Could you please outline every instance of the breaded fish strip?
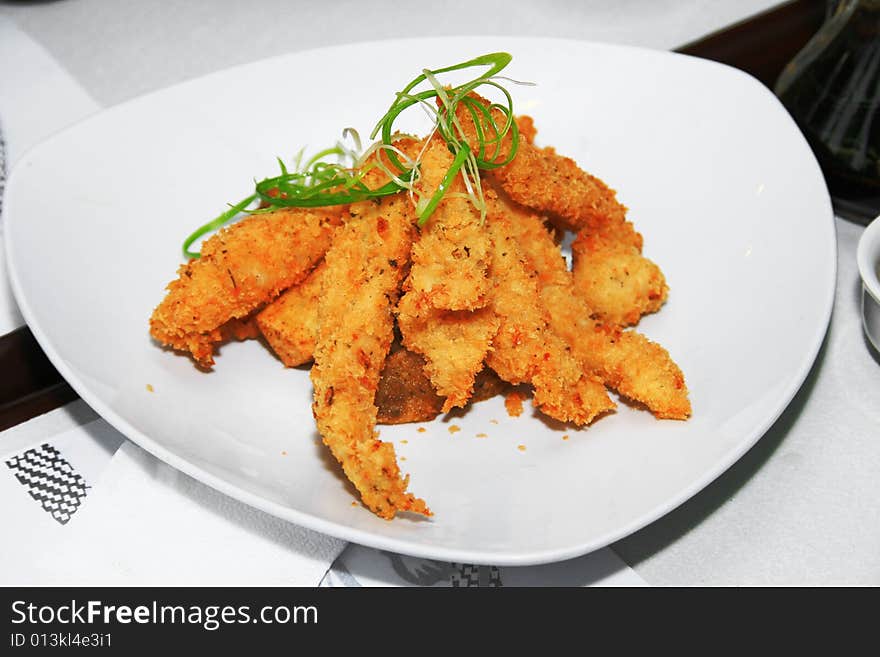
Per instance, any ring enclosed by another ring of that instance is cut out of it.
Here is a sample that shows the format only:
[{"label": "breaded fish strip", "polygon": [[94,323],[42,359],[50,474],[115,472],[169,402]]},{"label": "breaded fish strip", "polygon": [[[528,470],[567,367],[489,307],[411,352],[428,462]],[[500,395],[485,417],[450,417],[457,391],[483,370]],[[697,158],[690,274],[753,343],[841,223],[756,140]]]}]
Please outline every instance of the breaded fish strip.
[{"label": "breaded fish strip", "polygon": [[393,338],[393,305],[397,295],[403,268],[409,255],[413,230],[411,205],[404,195],[395,195],[375,204],[369,202],[352,207],[353,217],[337,233],[325,259],[324,283],[318,306],[319,330],[311,376],[314,389],[313,411],[321,437],[359,492],[365,505],[380,517],[390,519],[399,511],[410,511],[427,515],[431,513],[424,501],[407,492],[408,476],[402,478],[396,459],[393,445],[377,439],[375,429],[377,410],[374,402],[379,377]]},{"label": "breaded fish strip", "polygon": [[441,412],[449,412],[452,408],[465,406],[473,395],[475,378],[483,367],[483,363],[499,325],[498,318],[489,306],[472,311],[452,311],[435,309],[423,294],[411,290],[403,295],[398,305],[398,322],[404,345],[410,350],[423,356],[426,362],[424,370],[438,394],[445,399]]},{"label": "breaded fish strip", "polygon": [[615,407],[600,379],[586,371],[570,351],[565,343],[549,326],[549,314],[539,298],[537,275],[522,254],[506,215],[491,213],[486,221],[493,241],[492,275],[496,283],[492,306],[500,321],[500,327],[494,339],[486,363],[503,379],[513,384],[530,383],[534,386],[534,403],[543,413],[559,421],[585,425],[599,415]]},{"label": "breaded fish strip", "polygon": [[506,212],[511,219],[511,230],[538,275],[539,292],[545,307],[550,309],[550,326],[571,348],[575,357],[609,386],[625,397],[643,404],[659,418],[686,419],[692,413],[683,374],[664,348],[638,333],[605,326],[591,319],[591,309],[575,293],[572,277],[559,250],[540,218],[500,194],[486,194],[490,202],[501,204],[497,211]]},{"label": "breaded fish strip", "polygon": [[330,208],[312,210],[288,209],[252,216],[222,230],[204,243],[201,258],[183,264],[178,271],[178,279],[169,283],[167,296],[154,311],[150,321],[151,335],[162,344],[189,353],[201,367],[213,366],[213,346],[223,339],[221,328],[228,320],[244,317],[289,287],[302,281],[329,248],[334,229],[340,222],[339,209]]},{"label": "breaded fish strip", "polygon": [[595,319],[614,325],[627,326],[636,324],[642,315],[659,310],[667,298],[669,289],[662,272],[656,264],[643,256],[632,243],[607,234],[602,230],[582,230],[572,245],[573,257],[573,276],[575,291],[593,311]]},{"label": "breaded fish strip", "polygon": [[[474,310],[484,306],[489,302],[488,293],[492,283],[488,280],[489,240],[479,212],[467,197],[456,196],[465,193],[465,186],[459,174],[449,186],[446,194],[421,230],[421,234],[412,251],[412,267],[407,287],[422,295],[433,308],[448,310]],[[442,138],[436,137],[428,142],[420,161],[420,178],[417,186],[424,194],[430,194],[439,187],[444,176],[453,162],[453,157]]]},{"label": "breaded fish strip", "polygon": [[[626,221],[626,207],[617,201],[615,192],[600,179],[585,172],[572,159],[560,155],[551,147],[540,149],[533,144],[536,132],[531,116],[516,117],[517,127],[522,131],[516,156],[509,164],[489,171],[488,175],[498,181],[510,197],[516,202],[543,213],[553,215],[562,227],[575,231],[585,227],[595,228],[602,227],[611,235]],[[477,132],[473,117],[463,102],[456,107],[456,117],[467,141],[473,148],[477,146]],[[507,132],[493,161],[502,162],[508,157],[512,144],[511,133]],[[493,120],[500,126],[507,120],[498,109],[492,111]],[[489,101],[472,92],[471,97],[488,108]],[[483,131],[489,137],[493,136],[490,126],[482,125]]]},{"label": "breaded fish strip", "polygon": [[[611,387],[627,398],[642,403],[658,418],[684,420],[691,416],[692,410],[683,373],[665,348],[636,331],[622,331],[617,327],[597,325],[574,349],[575,353]],[[573,319],[570,307],[567,319]],[[577,305],[573,304],[575,314]]]},{"label": "breaded fish strip", "polygon": [[[312,361],[318,332],[318,301],[322,289],[324,266],[323,261],[300,285],[292,287],[271,303],[256,316],[256,324],[269,345],[286,367],[297,367]],[[372,189],[380,187],[390,180],[388,174],[374,164],[379,160],[390,172],[396,169],[382,149],[374,152],[365,163],[366,174],[362,182]],[[404,136],[393,142],[394,147],[404,153],[411,159],[415,159],[422,143],[410,137]],[[350,208],[346,214],[352,215]]]},{"label": "breaded fish strip", "polygon": [[493,175],[513,200],[543,213],[553,214],[555,222],[570,230],[576,231],[582,228],[603,228],[610,233],[615,232],[620,225],[625,223],[626,209],[616,198],[616,192],[605,184],[602,180],[582,170],[573,159],[559,155],[553,147],[539,148],[526,141],[521,141],[516,155],[510,164],[493,171]]},{"label": "breaded fish strip", "polygon": [[318,332],[318,304],[321,294],[326,266],[322,261],[302,283],[289,289],[255,316],[260,331],[272,349],[286,367],[296,367],[312,361]]}]

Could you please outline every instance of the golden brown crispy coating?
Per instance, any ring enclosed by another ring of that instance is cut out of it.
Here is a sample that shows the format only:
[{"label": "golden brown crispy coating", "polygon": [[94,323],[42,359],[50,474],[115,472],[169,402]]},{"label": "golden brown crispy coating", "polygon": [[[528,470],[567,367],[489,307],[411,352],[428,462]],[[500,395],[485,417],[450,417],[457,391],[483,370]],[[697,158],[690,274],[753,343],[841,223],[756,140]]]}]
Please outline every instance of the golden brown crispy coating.
[{"label": "golden brown crispy coating", "polygon": [[231,319],[244,317],[263,304],[273,299],[283,290],[302,281],[321,258],[329,246],[334,228],[340,223],[338,207],[312,210],[289,209],[251,216],[219,232],[204,243],[201,257],[180,266],[177,279],[169,284],[167,296],[154,311],[150,321],[151,335],[162,344],[178,350],[189,352],[201,367],[213,366],[213,345],[223,339],[221,326]]},{"label": "golden brown crispy coating", "polygon": [[664,347],[635,331],[623,331],[616,327],[596,325],[595,330],[586,334],[575,351],[587,365],[593,368],[609,386],[625,397],[643,404],[658,418],[684,420],[691,416],[692,410],[683,373]]},{"label": "golden brown crispy coating", "polygon": [[[585,172],[572,159],[560,155],[552,148],[539,148],[532,144],[537,133],[531,117],[519,116],[516,121],[522,137],[515,157],[508,165],[488,171],[488,175],[498,181],[510,197],[516,202],[543,213],[553,215],[561,226],[576,231],[584,227],[602,227],[613,233],[617,226],[625,222],[626,208],[617,201],[615,192],[600,179]],[[456,117],[469,144],[477,145],[477,135],[474,119],[463,103],[456,107]],[[494,162],[507,159],[512,143],[511,133],[505,135]],[[492,115],[497,124],[503,125],[506,117],[498,110],[493,110]],[[471,97],[488,107],[489,101],[472,92]],[[483,125],[483,131],[491,135],[489,126]]]},{"label": "golden brown crispy coating", "polygon": [[503,379],[513,384],[530,383],[534,386],[534,404],[545,414],[557,420],[583,425],[615,407],[600,380],[589,372],[573,357],[562,339],[552,331],[549,325],[549,313],[540,300],[537,283],[537,275],[523,255],[506,214],[491,211],[487,222],[493,242],[492,276],[496,284],[492,307],[499,319],[500,325],[486,362]]},{"label": "golden brown crispy coating", "polygon": [[261,333],[256,323],[255,316],[252,315],[244,318],[228,320],[221,328],[221,334],[223,342],[234,340],[241,341],[258,338]]},{"label": "golden brown crispy coating", "polygon": [[423,296],[411,291],[404,294],[398,305],[398,323],[405,347],[421,355],[426,359],[425,372],[439,395],[446,398],[441,412],[449,412],[452,408],[465,406],[472,397],[476,374],[481,371],[492,339],[498,328],[498,320],[491,308],[486,307],[473,311],[457,311],[439,310],[431,306]]},{"label": "golden brown crispy coating", "polygon": [[[433,308],[449,310],[473,310],[486,306],[491,283],[487,278],[489,262],[489,240],[479,212],[464,194],[466,190],[461,176],[457,175],[421,232],[412,250],[412,266],[406,289],[417,291]],[[439,187],[444,176],[452,164],[453,157],[442,138],[436,137],[429,141],[421,157],[420,178],[416,187],[428,196]]]},{"label": "golden brown crispy coating", "polygon": [[302,283],[289,289],[258,313],[255,320],[263,336],[284,365],[288,367],[296,367],[312,361],[318,332],[318,302],[321,295],[325,265],[322,261]]},{"label": "golden brown crispy coating", "polygon": [[[318,331],[318,305],[324,268],[322,262],[303,283],[287,291],[257,315],[256,319],[242,324],[239,319],[229,336],[240,340],[256,337],[261,333],[273,350],[287,367],[294,367],[310,362],[313,358]],[[426,363],[423,357],[407,350],[398,344],[387,357],[381,373],[374,402],[378,409],[377,424],[398,424],[433,420],[440,413],[445,399],[437,395],[424,371]],[[480,401],[499,394],[505,385],[488,367],[476,376],[471,401]],[[231,322],[224,326],[224,332],[233,329]]]},{"label": "golden brown crispy coating", "polygon": [[667,298],[668,288],[663,273],[655,263],[643,256],[630,240],[622,240],[615,236],[610,236],[601,230],[582,230],[572,245],[573,257],[573,276],[575,291],[593,311],[595,319],[614,325],[627,326],[636,324],[642,315],[659,310]]},{"label": "golden brown crispy coating", "polygon": [[558,155],[553,147],[539,148],[525,141],[521,141],[516,156],[510,164],[493,171],[493,175],[513,200],[543,213],[552,214],[557,223],[570,230],[578,230],[584,227],[605,227],[608,231],[625,222],[626,208],[616,200],[616,192],[598,178],[584,171],[570,158]]},{"label": "golden brown crispy coating", "polygon": [[365,505],[380,517],[390,519],[399,511],[411,511],[427,515],[431,513],[424,501],[407,492],[408,476],[402,478],[392,445],[377,439],[375,429],[377,410],[374,401],[380,373],[393,338],[393,304],[397,295],[403,267],[410,251],[413,228],[412,208],[405,196],[396,194],[377,203],[368,202],[351,207],[353,216],[337,233],[325,259],[324,283],[318,305],[319,331],[311,377],[314,388],[313,410],[321,437],[361,495]]},{"label": "golden brown crispy coating", "polygon": [[592,311],[575,292],[572,277],[559,250],[540,218],[512,201],[497,189],[491,202],[500,204],[496,211],[506,213],[510,218],[511,231],[538,275],[539,292],[545,306],[550,312],[550,326],[571,348],[574,355],[588,370],[596,374],[609,386],[625,397],[643,404],[659,418],[686,419],[692,413],[683,374],[664,348],[634,331],[622,331],[614,327],[604,326],[591,318]]},{"label": "golden brown crispy coating", "polygon": [[521,139],[529,144],[533,144],[537,133],[533,118],[527,115],[521,115],[514,118],[515,119]]}]

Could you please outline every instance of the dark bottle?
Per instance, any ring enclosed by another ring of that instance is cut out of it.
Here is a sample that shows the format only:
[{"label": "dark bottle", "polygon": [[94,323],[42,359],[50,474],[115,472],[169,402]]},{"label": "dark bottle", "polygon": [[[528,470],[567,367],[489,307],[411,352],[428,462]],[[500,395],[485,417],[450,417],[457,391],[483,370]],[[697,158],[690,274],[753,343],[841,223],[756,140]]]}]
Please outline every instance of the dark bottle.
[{"label": "dark bottle", "polygon": [[829,3],[828,17],[820,30],[785,68],[777,81],[775,92],[797,122],[810,144],[821,166],[838,214],[865,223],[880,213],[880,62],[880,0],[839,0]]}]

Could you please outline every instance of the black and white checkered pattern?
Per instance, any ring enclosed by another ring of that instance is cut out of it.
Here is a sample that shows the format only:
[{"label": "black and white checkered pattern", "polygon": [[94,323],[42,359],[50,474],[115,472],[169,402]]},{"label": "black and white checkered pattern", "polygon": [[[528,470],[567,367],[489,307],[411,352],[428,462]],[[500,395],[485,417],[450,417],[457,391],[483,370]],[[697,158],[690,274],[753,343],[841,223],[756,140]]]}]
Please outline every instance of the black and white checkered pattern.
[{"label": "black and white checkered pattern", "polygon": [[61,524],[66,524],[79,507],[89,488],[82,476],[77,473],[68,461],[63,458],[58,450],[52,445],[45,443],[39,447],[30,449],[6,461],[6,465],[12,470],[17,480],[26,487],[31,497],[35,500]]},{"label": "black and white checkered pattern", "polygon": [[453,564],[455,571],[450,577],[450,583],[452,587],[499,587],[503,586],[501,579],[500,568],[493,566],[480,566],[469,564]]}]

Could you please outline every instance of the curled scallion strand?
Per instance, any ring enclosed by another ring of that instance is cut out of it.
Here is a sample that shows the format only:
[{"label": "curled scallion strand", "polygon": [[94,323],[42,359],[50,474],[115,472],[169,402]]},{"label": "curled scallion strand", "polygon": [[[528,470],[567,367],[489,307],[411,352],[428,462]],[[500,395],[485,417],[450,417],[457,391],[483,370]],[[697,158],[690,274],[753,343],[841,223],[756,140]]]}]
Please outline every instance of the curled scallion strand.
[{"label": "curled scallion strand", "polygon": [[[467,195],[485,220],[485,208],[479,171],[504,166],[513,160],[519,147],[519,133],[514,119],[512,98],[507,89],[498,82],[499,74],[513,59],[509,53],[498,52],[484,55],[454,65],[432,70],[426,69],[396,94],[395,100],[373,129],[369,139],[381,139],[362,154],[360,137],[354,129],[346,128],[342,138],[351,138],[356,146],[348,149],[341,143],[316,153],[303,164],[301,151],[296,157],[293,172],[279,159],[281,174],[255,183],[255,192],[192,233],[182,245],[186,258],[196,258],[201,255],[188,249],[197,239],[229,222],[240,214],[271,211],[283,207],[313,208],[348,204],[391,195],[407,190],[414,200],[419,227],[426,223],[458,175],[462,176]],[[434,131],[444,140],[454,157],[452,163],[435,190],[422,194],[415,186],[419,176],[419,157],[412,161],[393,144],[400,136],[393,128],[400,114],[414,105],[421,105],[435,120]],[[482,75],[455,87],[444,87],[438,79],[439,75],[475,67],[489,67]],[[486,106],[470,95],[485,85],[501,91],[505,102]],[[375,166],[391,180],[378,188],[369,188],[364,181],[367,172]],[[463,106],[473,124],[475,143],[470,143],[456,112],[459,105]],[[383,163],[379,157],[367,164],[367,155],[382,150],[389,163]],[[418,92],[413,91],[425,82],[431,89]],[[261,201],[261,208],[248,210],[253,201]],[[502,147],[509,134],[509,147],[504,155]],[[339,161],[335,163],[325,160],[335,156]],[[495,121],[499,113],[504,121]]]}]

